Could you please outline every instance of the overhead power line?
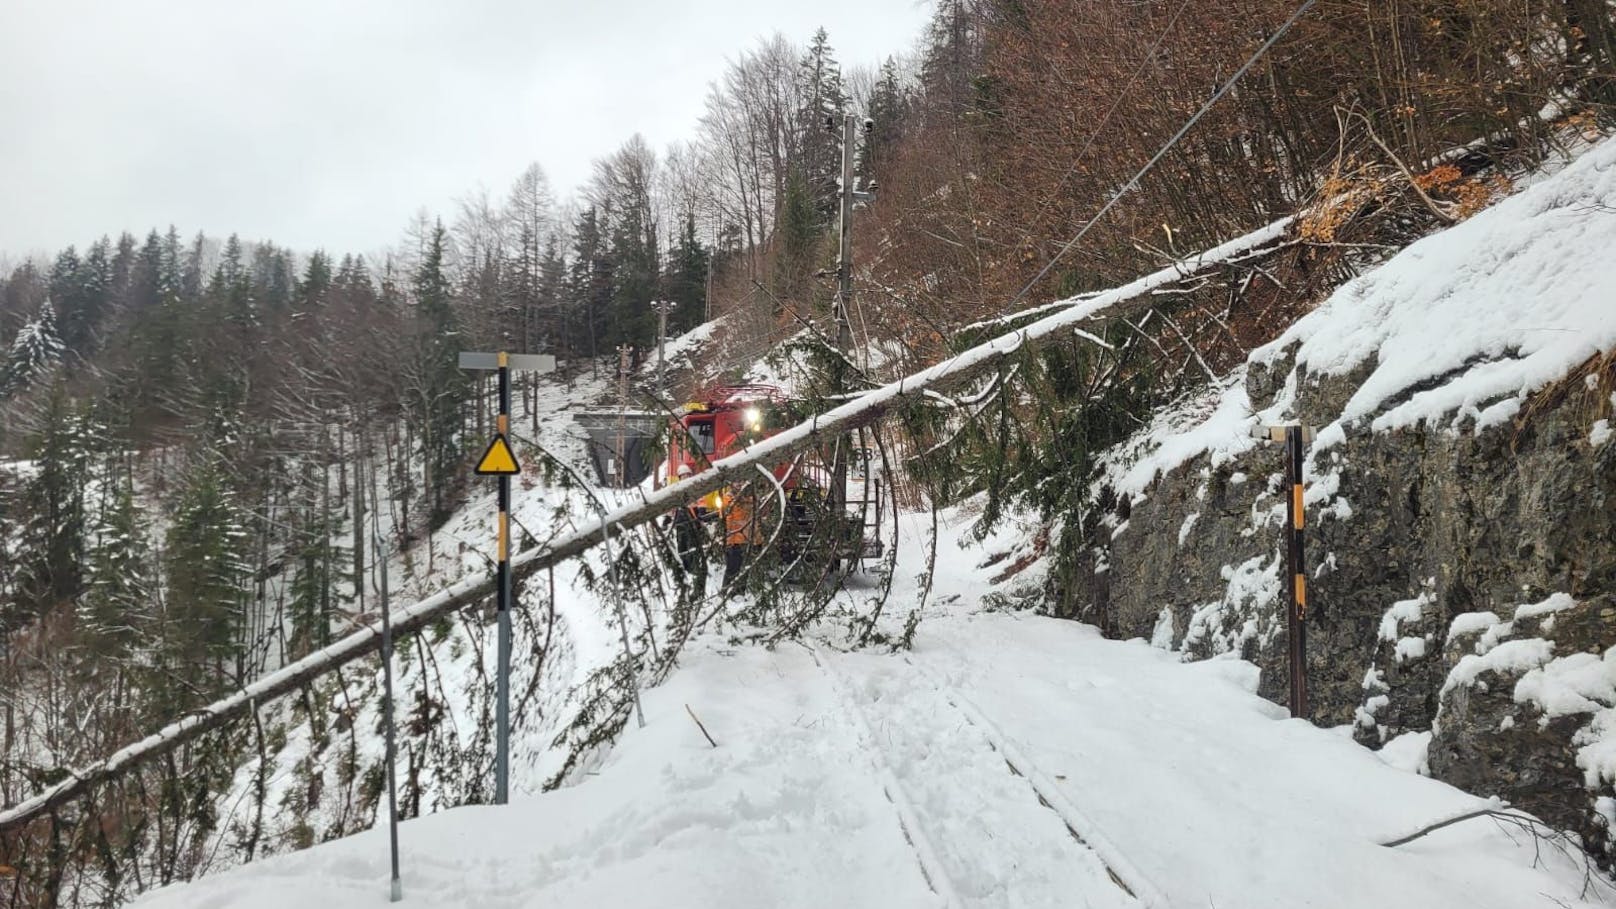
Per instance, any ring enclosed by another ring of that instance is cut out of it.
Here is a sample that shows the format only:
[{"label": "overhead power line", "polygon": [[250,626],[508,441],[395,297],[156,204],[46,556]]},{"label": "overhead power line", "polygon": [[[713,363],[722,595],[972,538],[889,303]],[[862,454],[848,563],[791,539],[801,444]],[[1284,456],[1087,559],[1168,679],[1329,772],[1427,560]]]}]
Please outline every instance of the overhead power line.
[{"label": "overhead power line", "polygon": [[1126,195],[1136,189],[1140,182],[1238,82],[1301,18],[1317,1],[1305,0],[1283,25],[1266,40],[1128,182],[1111,196],[1097,214],[1082,226],[1076,235],[1064,245],[1000,312],[1002,316],[1020,303],[1026,296]]}]

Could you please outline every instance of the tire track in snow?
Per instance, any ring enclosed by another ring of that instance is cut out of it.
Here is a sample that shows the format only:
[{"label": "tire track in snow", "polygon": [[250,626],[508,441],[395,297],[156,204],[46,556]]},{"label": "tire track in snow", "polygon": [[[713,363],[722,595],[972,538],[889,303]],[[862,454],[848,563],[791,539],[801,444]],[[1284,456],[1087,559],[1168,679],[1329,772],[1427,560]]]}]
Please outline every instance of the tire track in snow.
[{"label": "tire track in snow", "polygon": [[939,896],[947,909],[962,909],[962,904],[932,842],[921,825],[912,800],[898,780],[879,745],[865,712],[848,691],[841,675],[811,646],[803,644],[816,665],[829,681],[834,697],[852,720],[858,737],[862,739],[884,793],[894,808],[906,840],[914,851],[923,875],[931,889]]},{"label": "tire track in snow", "polygon": [[1113,883],[1144,906],[1153,909],[1164,909],[1170,905],[1164,894],[1142,873],[1093,821],[1078,808],[1052,778],[1037,767],[1022,749],[957,688],[905,656],[904,662],[930,682],[942,696],[988,743],[1004,760],[1010,772],[1023,778],[1037,794],[1040,802],[1060,818],[1073,838],[1091,851],[1104,865]]}]

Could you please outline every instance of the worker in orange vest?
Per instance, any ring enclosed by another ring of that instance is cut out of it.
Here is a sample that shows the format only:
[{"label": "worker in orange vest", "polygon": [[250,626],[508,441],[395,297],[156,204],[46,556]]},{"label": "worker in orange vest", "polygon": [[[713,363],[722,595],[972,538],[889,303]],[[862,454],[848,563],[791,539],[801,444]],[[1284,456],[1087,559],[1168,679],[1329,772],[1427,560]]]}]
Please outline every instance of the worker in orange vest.
[{"label": "worker in orange vest", "polygon": [[730,488],[723,495],[722,512],[726,535],[724,585],[729,586],[740,571],[748,550],[761,543],[755,497],[748,491]]}]

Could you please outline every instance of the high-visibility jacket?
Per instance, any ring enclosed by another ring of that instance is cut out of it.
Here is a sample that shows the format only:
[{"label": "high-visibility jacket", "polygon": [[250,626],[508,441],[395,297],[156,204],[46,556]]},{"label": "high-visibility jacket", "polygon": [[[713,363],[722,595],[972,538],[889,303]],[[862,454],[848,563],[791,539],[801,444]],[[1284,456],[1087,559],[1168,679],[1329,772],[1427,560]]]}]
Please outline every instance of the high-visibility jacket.
[{"label": "high-visibility jacket", "polygon": [[753,497],[746,494],[736,494],[732,492],[724,496],[723,515],[725,525],[727,546],[761,544],[760,528]]}]

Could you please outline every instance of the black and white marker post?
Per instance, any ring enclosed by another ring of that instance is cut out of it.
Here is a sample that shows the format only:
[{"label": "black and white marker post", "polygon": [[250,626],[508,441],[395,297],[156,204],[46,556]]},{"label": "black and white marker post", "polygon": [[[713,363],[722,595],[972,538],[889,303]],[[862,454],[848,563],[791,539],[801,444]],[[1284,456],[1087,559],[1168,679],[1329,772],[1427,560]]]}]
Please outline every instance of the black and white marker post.
[{"label": "black and white marker post", "polygon": [[1306,667],[1306,625],[1308,609],[1304,541],[1305,524],[1304,475],[1305,447],[1313,441],[1314,428],[1296,425],[1254,427],[1251,434],[1257,438],[1285,444],[1285,487],[1287,499],[1286,556],[1287,571],[1285,585],[1288,603],[1288,643],[1289,705],[1291,716],[1305,719],[1309,713]]},{"label": "black and white marker post", "polygon": [[501,353],[461,352],[458,365],[463,369],[496,369],[498,374],[498,411],[495,434],[476,467],[476,474],[498,477],[498,511],[496,531],[497,581],[496,585],[498,632],[496,682],[496,717],[495,804],[507,804],[509,791],[509,685],[512,638],[510,610],[513,606],[510,548],[511,477],[521,471],[509,442],[510,424],[510,372],[513,368],[547,373],[555,369],[555,357],[549,356]]}]

